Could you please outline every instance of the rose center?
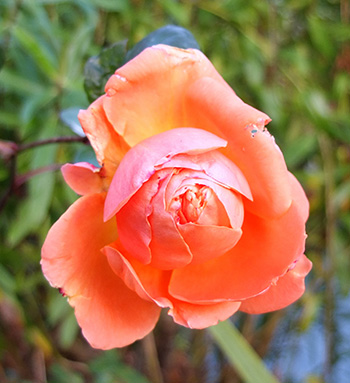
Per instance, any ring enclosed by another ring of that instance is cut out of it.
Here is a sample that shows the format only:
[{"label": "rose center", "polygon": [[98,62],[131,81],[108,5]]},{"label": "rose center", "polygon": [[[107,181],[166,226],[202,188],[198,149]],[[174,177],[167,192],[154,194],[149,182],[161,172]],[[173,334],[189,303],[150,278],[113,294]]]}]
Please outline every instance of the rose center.
[{"label": "rose center", "polygon": [[212,194],[211,189],[206,186],[194,185],[196,186],[184,186],[185,191],[177,197],[176,197],[174,201],[176,205],[176,212],[179,219],[180,225],[189,222],[197,222],[199,218],[204,210]]}]

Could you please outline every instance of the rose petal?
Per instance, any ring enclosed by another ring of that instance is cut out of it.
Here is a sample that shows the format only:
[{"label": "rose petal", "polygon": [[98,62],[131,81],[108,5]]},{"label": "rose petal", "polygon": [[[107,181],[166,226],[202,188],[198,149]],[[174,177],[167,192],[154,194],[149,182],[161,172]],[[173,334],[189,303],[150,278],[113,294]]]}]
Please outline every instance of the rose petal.
[{"label": "rose petal", "polygon": [[91,144],[96,154],[99,164],[105,168],[105,176],[109,182],[110,182],[119,163],[129,148],[129,145],[126,144],[122,137],[118,135],[106,117],[102,104],[103,104],[104,95],[92,103],[87,110],[80,110],[78,117],[83,129]]},{"label": "rose petal", "polygon": [[231,190],[219,185],[208,176],[201,172],[197,172],[187,169],[183,169],[172,176],[168,184],[165,194],[166,209],[170,211],[173,210],[171,205],[173,201],[173,199],[181,194],[184,187],[199,185],[209,187],[213,192],[213,198],[205,209],[204,213],[200,217],[198,223],[225,226],[231,226],[232,228],[239,229],[242,225],[244,214],[244,209],[241,196]]},{"label": "rose petal", "polygon": [[178,225],[178,229],[190,249],[193,256],[192,264],[198,264],[220,256],[224,254],[235,246],[242,234],[241,229],[234,229],[222,226],[204,226],[192,223],[185,223],[187,224]]},{"label": "rose petal", "polygon": [[203,131],[199,129],[187,128],[179,128],[166,132],[162,133],[145,140],[141,143],[130,150],[125,156],[114,176],[107,196],[105,208],[105,219],[108,219],[114,215],[142,185],[146,181],[154,174],[155,170],[154,165],[180,153],[193,153],[195,154],[212,150],[226,145],[226,142],[220,138],[208,132]]},{"label": "rose petal", "polygon": [[211,78],[202,78],[192,85],[187,92],[184,103],[188,109],[187,122],[189,126],[200,127],[224,138],[229,143],[224,153],[240,168],[248,182],[253,196],[253,202],[246,202],[247,209],[263,217],[273,218],[286,212],[292,203],[292,197],[288,179],[288,173],[283,156],[272,137],[263,126],[271,120],[267,115],[246,104],[236,96],[234,92]]},{"label": "rose petal", "polygon": [[179,268],[189,264],[192,260],[192,255],[188,246],[180,234],[173,218],[169,212],[165,210],[165,199],[164,194],[167,184],[166,179],[162,183],[158,192],[152,201],[153,213],[148,217],[152,232],[152,238],[149,246],[152,258],[151,265],[154,267],[166,270]]},{"label": "rose petal", "polygon": [[237,191],[249,199],[253,199],[251,193],[248,183],[240,169],[236,165],[220,152],[216,150],[212,151],[194,155],[182,154],[174,156],[157,168],[169,168],[173,167],[178,168],[191,169],[199,171],[202,171],[211,178],[224,186],[229,187]]},{"label": "rose petal", "polygon": [[103,98],[103,106],[108,119],[115,129],[129,145],[133,146],[145,139],[167,130],[180,127],[189,126],[184,123],[183,108],[183,94],[191,83],[203,76],[209,76],[226,86],[227,85],[204,54],[197,50],[185,50],[164,45],[157,45],[146,49],[136,57],[118,70],[109,80],[106,85],[107,96]]},{"label": "rose petal", "polygon": [[151,255],[149,247],[152,235],[151,229],[148,218],[152,212],[151,200],[158,191],[159,185],[159,179],[157,175],[153,175],[148,182],[144,183],[141,187],[118,212],[116,216],[119,237],[121,242],[126,250],[133,254],[133,257],[142,263],[147,264],[151,262]]},{"label": "rose petal", "polygon": [[152,300],[157,303],[160,307],[170,307],[171,304],[167,297],[170,295],[167,292],[169,280],[171,275],[171,271],[165,271],[154,268],[149,265],[143,265],[132,257],[123,247],[119,241],[117,241],[103,248],[103,253],[105,254],[112,269],[125,283],[130,289],[134,291],[142,298],[146,300]]},{"label": "rose petal", "polygon": [[74,164],[66,164],[62,166],[61,171],[65,181],[70,187],[74,191],[79,195],[83,195],[97,193],[104,191],[104,181],[100,174],[101,169],[94,166],[86,162],[81,162]]},{"label": "rose petal", "polygon": [[[189,265],[179,270],[174,271],[169,288],[170,294],[179,299],[192,302],[207,302],[229,300],[239,300],[256,295],[266,289],[274,278],[283,275],[291,263],[295,260],[304,252],[305,237],[304,209],[294,202],[290,209],[280,218],[266,220],[246,212],[242,228],[243,234],[236,246],[226,254],[217,259],[211,260],[199,265]],[[299,200],[301,196],[295,198]]]},{"label": "rose petal", "polygon": [[160,307],[170,307],[169,314],[173,316],[175,322],[190,328],[203,328],[217,324],[218,321],[226,319],[239,309],[240,302],[225,302],[209,305],[197,305],[177,300],[169,296],[168,291],[168,283],[172,272],[159,270],[153,268],[149,265],[143,265],[132,259],[129,254],[127,258],[121,254],[127,254],[117,241],[103,249],[114,272],[124,280],[127,285],[145,299],[153,299]]},{"label": "rose petal", "polygon": [[93,347],[104,349],[125,346],[143,337],[152,330],[159,316],[159,308],[153,303],[144,300],[128,288],[124,283],[112,270],[100,249],[116,239],[116,225],[114,220],[103,223],[103,207],[105,199],[105,194],[93,194],[78,199],[56,223],[50,230],[43,247],[41,264],[45,276],[54,287],[62,288],[64,293],[69,297],[69,302],[75,309],[75,313],[84,335]]},{"label": "rose petal", "polygon": [[173,316],[175,322],[179,324],[190,328],[199,329],[207,328],[207,327],[215,325],[220,321],[224,321],[236,312],[240,306],[240,302],[224,302],[208,305],[196,305],[180,301],[176,301],[173,308],[169,309],[169,315]]},{"label": "rose petal", "polygon": [[304,292],[305,288],[305,278],[311,269],[312,265],[311,261],[303,254],[297,262],[294,268],[286,272],[286,274],[279,278],[278,281],[270,286],[267,291],[255,297],[243,301],[240,310],[251,314],[259,314],[281,309],[291,304],[298,299],[299,299]]}]

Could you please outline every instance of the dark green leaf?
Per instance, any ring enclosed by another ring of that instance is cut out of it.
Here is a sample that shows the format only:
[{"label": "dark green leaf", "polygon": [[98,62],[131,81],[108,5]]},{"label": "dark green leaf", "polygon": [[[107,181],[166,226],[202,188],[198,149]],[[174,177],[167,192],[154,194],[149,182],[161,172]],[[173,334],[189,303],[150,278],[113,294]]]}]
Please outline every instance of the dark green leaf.
[{"label": "dark green leaf", "polygon": [[6,56],[5,51],[4,45],[2,41],[0,41],[0,71],[1,69],[5,63]]},{"label": "dark green leaf", "polygon": [[93,101],[103,94],[105,85],[108,79],[124,61],[126,50],[126,40],[124,41],[118,42],[102,50],[102,51],[99,55],[91,57],[87,62],[84,69],[84,84],[85,90],[91,103]]},{"label": "dark green leaf", "polygon": [[135,45],[132,49],[127,52],[126,58],[126,62],[130,60],[135,57],[145,49],[154,45],[160,44],[164,44],[184,49],[192,48],[199,49],[199,46],[197,42],[191,32],[184,28],[178,26],[172,25],[168,25],[154,31],[147,36]]}]

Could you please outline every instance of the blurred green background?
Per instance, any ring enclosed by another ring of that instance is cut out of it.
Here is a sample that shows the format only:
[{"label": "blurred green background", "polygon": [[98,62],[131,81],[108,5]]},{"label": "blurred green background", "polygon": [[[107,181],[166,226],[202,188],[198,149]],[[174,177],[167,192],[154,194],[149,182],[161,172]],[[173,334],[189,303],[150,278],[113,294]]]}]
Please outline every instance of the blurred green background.
[{"label": "blurred green background", "polygon": [[[315,265],[307,281],[307,291],[299,301],[287,309],[261,316],[234,315],[234,322],[273,372],[285,383],[348,383],[350,374],[350,25],[350,5],[348,0],[225,0],[171,0],[157,1],[135,0],[0,0],[0,139],[24,145],[42,139],[72,135],[76,126],[75,111],[89,105],[84,89],[84,66],[89,57],[99,54],[102,48],[126,39],[128,48],[157,28],[171,23],[190,29],[205,54],[244,101],[265,112],[272,118],[269,128],[283,152],[289,168],[303,184],[310,201],[310,218],[307,225],[308,236],[306,253]],[[58,170],[60,164],[92,158],[90,147],[81,143],[61,143],[24,150],[13,160],[13,144],[2,142],[0,146],[0,329],[0,382],[68,382],[127,383],[160,382],[155,365],[159,362],[165,382],[232,383],[241,381],[206,331],[192,331],[176,325],[164,314],[154,333],[158,359],[149,338],[124,349],[102,352],[91,349],[82,337],[71,309],[59,292],[49,286],[40,269],[40,249],[48,229],[77,197],[64,183]]]}]

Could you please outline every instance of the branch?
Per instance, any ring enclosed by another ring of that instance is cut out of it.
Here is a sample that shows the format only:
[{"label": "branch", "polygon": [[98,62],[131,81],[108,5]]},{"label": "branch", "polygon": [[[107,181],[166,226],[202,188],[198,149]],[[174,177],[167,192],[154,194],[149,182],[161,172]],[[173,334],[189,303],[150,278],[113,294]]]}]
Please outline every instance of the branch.
[{"label": "branch", "polygon": [[87,137],[73,136],[68,136],[66,137],[57,137],[41,140],[35,141],[30,143],[19,145],[18,144],[17,153],[19,153],[26,150],[40,146],[50,144],[65,143],[69,143],[80,142],[88,145],[88,141]]},{"label": "branch", "polygon": [[54,164],[33,170],[19,176],[15,173],[17,172],[16,166],[18,154],[26,150],[49,144],[70,143],[80,142],[84,144],[89,144],[87,137],[71,136],[67,136],[65,137],[57,137],[35,141],[27,144],[17,144],[13,142],[0,140],[0,155],[5,161],[9,163],[9,185],[6,191],[0,200],[0,212],[3,210],[11,194],[32,177],[47,171],[56,171],[63,165],[59,164]]}]

